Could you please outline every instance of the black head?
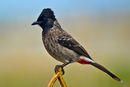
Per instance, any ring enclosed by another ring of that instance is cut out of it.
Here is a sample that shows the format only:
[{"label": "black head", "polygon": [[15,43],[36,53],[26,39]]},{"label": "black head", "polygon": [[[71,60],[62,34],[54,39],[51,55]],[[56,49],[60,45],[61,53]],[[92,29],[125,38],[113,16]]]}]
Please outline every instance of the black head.
[{"label": "black head", "polygon": [[33,22],[32,25],[40,25],[43,29],[47,26],[52,26],[54,21],[56,20],[54,13],[50,8],[45,8],[47,9],[43,9],[43,10],[37,20],[38,21]]}]

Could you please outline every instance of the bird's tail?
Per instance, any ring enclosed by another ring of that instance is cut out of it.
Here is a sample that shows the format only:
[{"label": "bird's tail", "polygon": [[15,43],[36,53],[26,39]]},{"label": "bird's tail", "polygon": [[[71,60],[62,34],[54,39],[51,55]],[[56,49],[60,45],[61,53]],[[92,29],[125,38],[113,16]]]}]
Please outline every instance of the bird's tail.
[{"label": "bird's tail", "polygon": [[122,83],[124,81],[121,80],[115,75],[106,69],[106,68],[99,64],[95,62],[96,63],[91,63],[91,65],[92,65],[99,69],[103,71],[113,78],[114,79]]},{"label": "bird's tail", "polygon": [[84,56],[80,56],[80,61],[78,61],[79,63],[84,64],[90,64],[103,71],[113,78],[114,79],[122,83],[123,81],[118,78],[118,77],[109,71],[104,67],[101,65],[97,63],[93,60],[90,58],[88,58]]}]

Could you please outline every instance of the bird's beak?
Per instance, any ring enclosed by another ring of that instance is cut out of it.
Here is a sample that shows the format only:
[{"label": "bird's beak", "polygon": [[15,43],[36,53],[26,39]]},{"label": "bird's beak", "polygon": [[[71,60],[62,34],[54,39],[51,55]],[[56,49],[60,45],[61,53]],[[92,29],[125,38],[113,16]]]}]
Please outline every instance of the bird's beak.
[{"label": "bird's beak", "polygon": [[37,21],[36,21],[31,24],[33,25],[37,25],[41,23]]}]

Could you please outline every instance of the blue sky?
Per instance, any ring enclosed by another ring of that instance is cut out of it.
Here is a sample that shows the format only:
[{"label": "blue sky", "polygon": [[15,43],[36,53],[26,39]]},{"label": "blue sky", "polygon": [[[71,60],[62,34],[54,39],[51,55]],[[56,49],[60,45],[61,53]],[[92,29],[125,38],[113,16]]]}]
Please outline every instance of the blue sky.
[{"label": "blue sky", "polygon": [[56,11],[56,13],[60,14],[61,15],[68,15],[75,12],[77,13],[84,12],[88,12],[92,14],[96,14],[104,12],[110,13],[108,12],[130,12],[130,0],[1,0],[0,7],[0,19],[11,19],[13,17],[19,17],[32,16],[36,16],[43,8],[47,8],[47,7],[51,8]]}]

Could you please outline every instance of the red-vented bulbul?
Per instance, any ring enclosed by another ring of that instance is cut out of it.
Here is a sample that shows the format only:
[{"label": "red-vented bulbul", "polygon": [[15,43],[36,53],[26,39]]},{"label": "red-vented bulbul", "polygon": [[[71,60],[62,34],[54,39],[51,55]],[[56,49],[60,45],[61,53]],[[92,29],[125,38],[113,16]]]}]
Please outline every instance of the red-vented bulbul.
[{"label": "red-vented bulbul", "polygon": [[[49,8],[45,8],[47,9],[43,9],[42,13],[41,13],[36,22],[33,22],[32,25],[39,25],[42,29],[43,30],[42,33],[42,39],[45,47],[49,54],[54,58],[59,61],[63,63],[62,65],[57,65],[55,68],[55,70],[56,72],[58,67],[62,67],[62,68],[67,65],[74,62],[77,62],[81,64],[88,64],[92,65],[108,74],[109,75],[116,80],[121,82],[123,80],[120,80],[117,76],[113,74],[101,65],[97,63],[92,59],[84,48],[69,34],[65,31],[63,30],[55,17],[54,12]],[[64,69],[63,72],[64,74]]]}]

